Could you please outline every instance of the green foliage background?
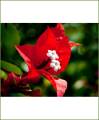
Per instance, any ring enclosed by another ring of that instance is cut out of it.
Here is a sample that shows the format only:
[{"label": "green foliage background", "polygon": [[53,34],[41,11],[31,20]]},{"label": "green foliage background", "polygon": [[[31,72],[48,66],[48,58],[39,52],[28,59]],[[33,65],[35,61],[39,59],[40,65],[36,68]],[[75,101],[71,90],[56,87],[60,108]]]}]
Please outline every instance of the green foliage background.
[{"label": "green foliage background", "polygon": [[[66,70],[58,76],[68,81],[68,88],[65,94],[65,96],[97,96],[98,94],[98,25],[95,23],[86,24],[76,23],[63,23],[65,30],[66,35],[69,36],[70,40],[76,42],[80,43],[81,45],[80,47],[76,47],[72,49],[72,53],[70,61],[68,66]],[[9,23],[2,23],[1,26],[1,45],[0,43],[1,51],[1,63],[0,78],[5,79],[7,78],[7,73],[9,72],[13,72],[18,75],[20,75],[27,70],[26,65],[21,57],[20,57],[15,48],[15,45],[22,45],[28,43],[34,44],[40,35],[46,28],[48,26],[54,27],[57,24],[53,23],[23,23],[13,23],[15,24]],[[44,96],[54,96],[54,92],[55,92],[49,82],[43,78],[40,83],[29,86],[34,89],[39,88],[42,92]],[[13,93],[13,90],[10,96],[22,96],[22,93]]]}]

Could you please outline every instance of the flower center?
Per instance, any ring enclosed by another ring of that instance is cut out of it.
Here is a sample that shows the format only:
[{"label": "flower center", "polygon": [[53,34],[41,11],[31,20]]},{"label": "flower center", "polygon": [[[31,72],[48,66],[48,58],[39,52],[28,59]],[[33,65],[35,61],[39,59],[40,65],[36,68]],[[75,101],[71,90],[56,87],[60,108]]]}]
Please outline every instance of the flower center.
[{"label": "flower center", "polygon": [[[48,50],[47,55],[51,60],[50,67],[54,69],[54,71],[56,71],[57,72],[60,68],[61,70],[60,62],[58,61],[59,57],[55,50]],[[56,59],[57,59],[57,60],[56,61]]]},{"label": "flower center", "polygon": [[48,50],[47,55],[49,58],[53,60],[54,59],[58,59],[59,57],[55,50]]},{"label": "flower center", "polygon": [[57,72],[60,68],[61,70],[60,62],[57,60],[51,60],[50,67],[52,67],[54,70],[55,71]]}]

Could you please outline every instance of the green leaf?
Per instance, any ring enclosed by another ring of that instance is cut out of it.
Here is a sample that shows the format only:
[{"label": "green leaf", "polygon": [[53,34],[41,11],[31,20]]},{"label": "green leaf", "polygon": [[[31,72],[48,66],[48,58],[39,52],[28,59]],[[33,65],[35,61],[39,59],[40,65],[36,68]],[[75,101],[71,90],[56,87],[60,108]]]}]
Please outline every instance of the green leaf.
[{"label": "green leaf", "polygon": [[13,59],[13,56],[16,50],[15,47],[16,44],[17,46],[20,42],[20,36],[18,31],[14,25],[12,24],[3,24],[2,22],[1,27],[1,40],[2,54],[3,52],[2,57],[6,59],[6,60],[10,60]]},{"label": "green leaf", "polygon": [[51,86],[51,85],[50,81],[45,78],[44,77],[43,82],[44,87],[46,87],[47,89],[47,87]]},{"label": "green leaf", "polygon": [[2,70],[0,70],[0,77],[1,79],[5,79],[6,80],[7,79],[7,75],[6,72],[5,72]]},{"label": "green leaf", "polygon": [[13,72],[18,75],[22,75],[22,72],[20,68],[15,65],[14,65],[11,63],[1,60],[0,63],[1,61],[0,65],[1,63],[1,68],[9,72]]},{"label": "green leaf", "polygon": [[20,68],[21,67],[23,71],[28,72],[29,68],[28,70],[28,66],[25,62],[21,62]]},{"label": "green leaf", "polygon": [[22,93],[12,93],[9,95],[17,97],[16,96],[18,97],[24,96],[26,96]]},{"label": "green leaf", "polygon": [[67,70],[65,71],[70,75],[74,75],[76,73],[77,69],[77,64],[76,66],[77,62],[71,62],[68,66]]}]

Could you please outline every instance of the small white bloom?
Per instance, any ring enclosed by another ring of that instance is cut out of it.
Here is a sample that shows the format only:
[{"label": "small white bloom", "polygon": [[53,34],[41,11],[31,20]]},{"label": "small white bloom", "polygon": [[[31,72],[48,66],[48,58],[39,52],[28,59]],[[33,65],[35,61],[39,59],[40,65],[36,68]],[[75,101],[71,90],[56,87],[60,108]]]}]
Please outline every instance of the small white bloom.
[{"label": "small white bloom", "polygon": [[59,59],[59,57],[55,50],[48,50],[47,54],[46,54],[51,60],[50,67],[54,69],[54,71],[56,71],[57,72],[60,68],[61,70],[60,62],[57,60],[55,59]]},{"label": "small white bloom", "polygon": [[58,59],[59,57],[56,52],[55,50],[48,50],[47,55],[49,57],[51,58],[49,59]]},{"label": "small white bloom", "polygon": [[61,70],[60,62],[57,60],[51,60],[50,67],[52,67],[54,70],[55,71],[57,72],[60,68]]},{"label": "small white bloom", "polygon": [[56,71],[56,72],[61,68],[59,64],[58,66],[56,66],[54,67],[54,71]]},{"label": "small white bloom", "polygon": [[53,64],[51,61],[50,66],[50,67],[54,68],[56,66],[54,62]]},{"label": "small white bloom", "polygon": [[51,60],[51,62],[55,64],[56,66],[61,64],[60,63],[58,60],[53,60],[55,59]]}]

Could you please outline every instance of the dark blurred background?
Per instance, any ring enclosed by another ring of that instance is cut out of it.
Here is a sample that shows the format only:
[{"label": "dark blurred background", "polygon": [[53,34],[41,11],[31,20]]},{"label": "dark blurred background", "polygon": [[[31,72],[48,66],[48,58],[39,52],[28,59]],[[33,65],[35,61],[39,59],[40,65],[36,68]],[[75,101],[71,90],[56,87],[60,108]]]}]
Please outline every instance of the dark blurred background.
[{"label": "dark blurred background", "polygon": [[[68,81],[68,88],[65,94],[65,96],[98,96],[98,47],[98,24],[94,23],[89,23],[84,24],[80,23],[63,23],[65,30],[66,35],[69,37],[70,41],[72,41],[82,44],[78,47],[76,47],[72,48],[72,53],[70,61],[66,70],[58,76]],[[0,76],[3,80],[7,78],[7,73],[13,71],[18,75],[22,74],[22,72],[26,72],[27,68],[27,67],[23,60],[16,51],[15,46],[16,45],[20,44],[21,45],[28,43],[34,44],[40,35],[47,27],[47,26],[54,27],[57,25],[54,23],[23,23],[15,23],[13,24],[9,23],[1,24],[1,46],[0,44],[1,50],[1,65]],[[34,89],[38,88],[42,91],[42,95],[45,96],[54,96],[55,92],[47,79],[46,81],[45,78],[42,78],[40,83],[33,85],[29,86]],[[8,95],[13,96],[21,96],[21,93],[13,92],[13,91]]]}]

